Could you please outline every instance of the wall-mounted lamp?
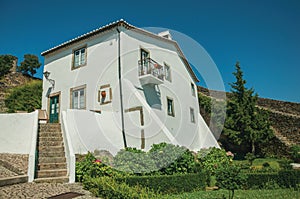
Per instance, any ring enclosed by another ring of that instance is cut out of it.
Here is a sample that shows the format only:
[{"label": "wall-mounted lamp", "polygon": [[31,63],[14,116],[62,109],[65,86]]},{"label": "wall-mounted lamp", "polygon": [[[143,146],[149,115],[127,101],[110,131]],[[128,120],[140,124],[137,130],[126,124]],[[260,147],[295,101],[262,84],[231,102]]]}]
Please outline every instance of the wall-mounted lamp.
[{"label": "wall-mounted lamp", "polygon": [[46,79],[48,80],[48,78],[50,74],[50,72],[48,71],[46,71],[43,73]]},{"label": "wall-mounted lamp", "polygon": [[53,90],[55,85],[55,80],[51,79],[49,79],[50,73],[49,71],[46,71],[42,74],[46,77],[44,78],[49,81],[52,86]]}]

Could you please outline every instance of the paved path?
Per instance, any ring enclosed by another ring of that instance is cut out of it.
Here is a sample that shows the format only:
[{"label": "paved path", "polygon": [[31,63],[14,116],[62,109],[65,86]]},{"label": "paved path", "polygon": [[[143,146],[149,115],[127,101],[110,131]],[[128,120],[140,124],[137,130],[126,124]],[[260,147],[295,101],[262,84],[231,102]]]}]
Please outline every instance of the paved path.
[{"label": "paved path", "polygon": [[60,184],[40,183],[21,183],[23,184],[19,184],[8,186],[0,187],[0,198],[3,199],[10,199],[12,198],[17,199],[37,198],[35,199],[46,198],[53,196],[68,192],[72,192],[81,193],[85,195],[81,196],[75,197],[75,199],[83,199],[87,198],[90,199],[94,199],[97,197],[93,197],[91,193],[83,189],[81,185],[79,183],[67,184]]},{"label": "paved path", "polygon": [[9,170],[1,165],[0,166],[0,178],[4,178],[9,177],[16,176],[19,175]]}]

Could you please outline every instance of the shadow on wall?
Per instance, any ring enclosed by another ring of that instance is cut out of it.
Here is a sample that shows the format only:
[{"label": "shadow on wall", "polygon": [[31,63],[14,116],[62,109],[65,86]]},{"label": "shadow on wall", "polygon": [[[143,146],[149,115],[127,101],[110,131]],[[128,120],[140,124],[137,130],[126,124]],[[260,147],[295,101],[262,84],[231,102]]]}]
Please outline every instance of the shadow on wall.
[{"label": "shadow on wall", "polygon": [[143,91],[147,102],[150,107],[152,108],[161,110],[162,103],[161,102],[161,96],[160,92],[159,87],[154,85],[155,84],[148,84],[143,86]]}]

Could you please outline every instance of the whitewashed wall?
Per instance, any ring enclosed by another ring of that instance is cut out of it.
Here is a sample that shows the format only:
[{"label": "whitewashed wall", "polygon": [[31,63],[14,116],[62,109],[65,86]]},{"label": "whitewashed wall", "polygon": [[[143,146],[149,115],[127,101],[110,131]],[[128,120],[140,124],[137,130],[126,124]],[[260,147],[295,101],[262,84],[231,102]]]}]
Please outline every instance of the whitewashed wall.
[{"label": "whitewashed wall", "polygon": [[32,142],[33,137],[37,137],[33,134],[37,134],[37,110],[36,112],[28,113],[5,114],[0,114],[0,153],[7,153],[26,154],[30,154],[31,148],[33,144],[36,144],[36,142]]},{"label": "whitewashed wall", "polygon": [[[146,140],[146,149],[149,149],[151,143],[166,142],[178,143],[194,150],[199,150],[203,142],[202,136],[206,136],[207,130],[204,123],[199,124],[200,119],[197,95],[192,97],[191,88],[191,82],[195,83],[191,77],[180,57],[174,45],[149,37],[133,31],[128,31],[122,28],[121,37],[121,56],[124,109],[140,106],[143,106],[145,125],[141,127],[138,112],[125,113],[125,126],[128,137],[128,146],[140,148],[141,129],[144,129]],[[120,100],[118,77],[118,38],[117,31],[113,30],[99,36],[95,36],[90,39],[82,41],[58,52],[46,56],[44,69],[51,73],[50,78],[55,80],[55,89],[51,91],[52,93],[61,92],[60,101],[60,105],[61,111],[66,111],[67,125],[70,131],[74,153],[83,153],[100,147],[109,148],[108,143],[115,147],[111,149],[114,152],[123,147],[120,123]],[[164,83],[154,87],[159,93],[160,109],[153,108],[147,103],[146,88],[140,84],[138,73],[138,61],[140,58],[140,47],[150,50],[150,57],[162,65],[166,62],[171,68],[172,82],[164,81]],[[103,114],[98,114],[85,111],[80,111],[76,110],[70,111],[70,89],[81,85],[86,85],[86,110],[101,110]],[[71,71],[73,49],[87,44],[87,65]],[[98,101],[98,92],[101,85],[107,85],[108,83],[112,89],[112,103],[101,105]],[[167,97],[174,99],[175,117],[167,116]],[[42,105],[43,109],[47,109],[48,99],[46,95],[48,89],[51,85],[46,81],[44,81],[43,90],[43,100]],[[190,121],[190,108],[194,108],[196,124]],[[100,140],[104,137],[110,140]]]}]

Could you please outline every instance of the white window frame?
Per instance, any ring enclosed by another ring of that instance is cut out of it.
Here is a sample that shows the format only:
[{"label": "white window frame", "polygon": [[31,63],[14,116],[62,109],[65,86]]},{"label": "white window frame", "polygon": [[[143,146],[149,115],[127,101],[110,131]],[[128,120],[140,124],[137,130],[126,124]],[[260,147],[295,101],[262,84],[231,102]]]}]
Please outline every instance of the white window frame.
[{"label": "white window frame", "polygon": [[[75,88],[72,88],[70,91],[70,108],[73,109],[86,109],[86,85],[78,87]],[[74,97],[77,93],[77,101],[75,105],[74,101]],[[83,92],[83,95],[80,94]],[[83,102],[81,101],[82,99],[83,101]]]},{"label": "white window frame", "polygon": [[[87,59],[87,47],[85,46],[83,47],[82,47],[73,51],[73,60],[72,69],[76,69],[85,65],[86,65]],[[78,64],[76,60],[77,59],[78,56]],[[78,55],[75,54],[79,53],[78,54]]]}]

